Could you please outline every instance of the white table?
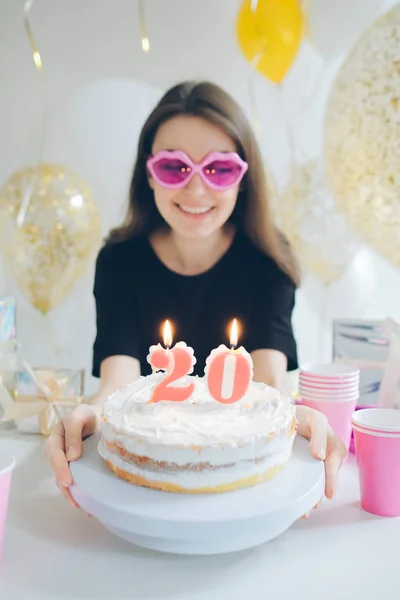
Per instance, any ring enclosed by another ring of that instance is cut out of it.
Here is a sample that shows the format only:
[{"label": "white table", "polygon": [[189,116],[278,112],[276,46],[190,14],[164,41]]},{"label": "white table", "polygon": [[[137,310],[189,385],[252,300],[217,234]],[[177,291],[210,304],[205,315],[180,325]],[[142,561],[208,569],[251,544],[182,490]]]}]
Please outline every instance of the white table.
[{"label": "white table", "polygon": [[17,466],[14,472],[3,559],[0,569],[0,598],[6,600],[125,600],[129,599],[152,600],[294,600],[341,600],[398,599],[400,595],[400,519],[388,519],[371,516],[360,509],[356,467],[353,456],[342,470],[338,494],[332,501],[327,501],[307,519],[295,523],[285,534],[268,544],[249,551],[214,557],[182,557],[155,553],[137,548],[115,537],[82,511],[72,508],[58,492],[43,453],[43,437],[0,431],[0,447],[16,456]]}]

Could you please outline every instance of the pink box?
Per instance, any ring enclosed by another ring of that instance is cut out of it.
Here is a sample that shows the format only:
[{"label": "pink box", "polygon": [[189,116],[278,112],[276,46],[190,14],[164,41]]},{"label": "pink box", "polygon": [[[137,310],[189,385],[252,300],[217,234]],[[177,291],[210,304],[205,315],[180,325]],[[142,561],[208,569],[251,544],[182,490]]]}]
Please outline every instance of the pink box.
[{"label": "pink box", "polygon": [[400,515],[400,411],[396,409],[382,408],[370,408],[358,411],[353,414],[352,421],[354,432],[356,454],[359,473],[361,500],[361,505],[363,509],[375,515],[396,517]]},{"label": "pink box", "polygon": [[0,561],[1,563],[2,552],[6,522],[11,480],[12,471],[15,465],[15,461],[13,457],[0,451]]}]

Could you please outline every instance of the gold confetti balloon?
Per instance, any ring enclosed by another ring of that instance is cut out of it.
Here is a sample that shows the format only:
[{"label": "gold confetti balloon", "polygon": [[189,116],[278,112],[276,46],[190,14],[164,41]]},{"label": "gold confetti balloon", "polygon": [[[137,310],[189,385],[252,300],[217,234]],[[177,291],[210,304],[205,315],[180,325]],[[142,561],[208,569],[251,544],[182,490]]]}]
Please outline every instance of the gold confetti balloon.
[{"label": "gold confetti balloon", "polygon": [[287,238],[301,266],[306,270],[317,276],[324,285],[329,286],[341,277],[352,259],[359,248],[359,242],[349,227],[344,217],[336,211],[333,198],[326,188],[321,165],[319,161],[310,161],[302,165],[297,165],[293,167],[290,179],[286,187],[273,203],[276,223],[278,227]]},{"label": "gold confetti balloon", "polygon": [[19,288],[39,311],[44,314],[60,305],[84,273],[95,251],[99,246],[101,238],[101,225],[99,212],[88,186],[77,175],[58,165],[52,164],[42,164],[36,168],[27,168],[13,174],[0,191],[0,247],[3,253],[6,266],[16,281]]},{"label": "gold confetti balloon", "polygon": [[337,205],[346,216],[359,236],[394,265],[400,268],[400,45],[400,3],[390,11],[380,17],[355,45],[337,76],[328,103],[325,122],[324,143],[324,157],[327,180],[336,200]]}]

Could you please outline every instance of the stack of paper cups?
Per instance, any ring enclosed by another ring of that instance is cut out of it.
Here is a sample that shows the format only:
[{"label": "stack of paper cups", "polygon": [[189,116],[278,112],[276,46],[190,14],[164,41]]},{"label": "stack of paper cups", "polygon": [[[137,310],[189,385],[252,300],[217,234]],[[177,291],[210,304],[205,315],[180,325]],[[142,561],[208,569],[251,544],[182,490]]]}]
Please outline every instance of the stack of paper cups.
[{"label": "stack of paper cups", "polygon": [[359,370],[339,363],[329,363],[325,364],[311,364],[300,368],[299,385],[299,393],[301,400],[301,404],[311,407],[325,414],[336,435],[341,438],[348,451],[350,443],[352,431],[351,419],[359,396]]}]

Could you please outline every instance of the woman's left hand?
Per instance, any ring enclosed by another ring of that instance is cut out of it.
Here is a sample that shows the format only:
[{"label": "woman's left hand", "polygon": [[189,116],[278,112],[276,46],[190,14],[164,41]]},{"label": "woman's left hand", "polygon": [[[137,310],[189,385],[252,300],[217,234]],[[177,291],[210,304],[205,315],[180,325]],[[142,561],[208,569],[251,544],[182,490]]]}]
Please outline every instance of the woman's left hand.
[{"label": "woman's left hand", "polygon": [[325,473],[326,477],[325,490],[325,494],[328,499],[332,498],[335,493],[337,488],[339,471],[344,459],[347,455],[346,449],[343,443],[339,438],[335,436],[334,431],[328,423],[326,416],[315,410],[305,406],[298,405],[296,409],[296,414],[298,422],[298,434],[306,439],[310,440],[310,449],[314,457],[325,461]]}]

